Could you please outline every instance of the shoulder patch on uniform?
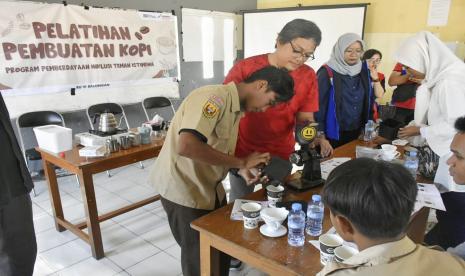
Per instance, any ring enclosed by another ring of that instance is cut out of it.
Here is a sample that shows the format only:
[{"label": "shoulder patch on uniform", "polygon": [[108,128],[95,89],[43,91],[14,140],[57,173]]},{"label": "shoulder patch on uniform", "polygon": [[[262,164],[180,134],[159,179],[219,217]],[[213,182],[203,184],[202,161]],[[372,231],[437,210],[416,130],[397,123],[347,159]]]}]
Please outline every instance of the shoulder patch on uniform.
[{"label": "shoulder patch on uniform", "polygon": [[220,108],[224,105],[224,100],[220,97],[216,95],[211,95],[208,100],[213,102],[214,103]]},{"label": "shoulder patch on uniform", "polygon": [[218,113],[220,108],[219,107],[217,104],[209,99],[209,100],[206,101],[202,109],[203,116],[207,118],[212,118]]}]

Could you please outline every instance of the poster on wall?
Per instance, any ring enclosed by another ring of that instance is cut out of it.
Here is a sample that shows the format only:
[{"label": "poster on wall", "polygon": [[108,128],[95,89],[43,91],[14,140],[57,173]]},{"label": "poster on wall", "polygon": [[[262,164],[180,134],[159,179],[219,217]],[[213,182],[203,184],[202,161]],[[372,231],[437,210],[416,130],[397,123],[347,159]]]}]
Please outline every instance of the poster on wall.
[{"label": "poster on wall", "polygon": [[129,10],[87,7],[71,5],[24,2],[11,2],[1,1],[0,6],[0,90],[9,95],[62,92],[72,88],[79,89],[114,86],[143,85],[159,82],[172,82],[179,79],[179,58],[176,16],[169,13],[160,13]]}]

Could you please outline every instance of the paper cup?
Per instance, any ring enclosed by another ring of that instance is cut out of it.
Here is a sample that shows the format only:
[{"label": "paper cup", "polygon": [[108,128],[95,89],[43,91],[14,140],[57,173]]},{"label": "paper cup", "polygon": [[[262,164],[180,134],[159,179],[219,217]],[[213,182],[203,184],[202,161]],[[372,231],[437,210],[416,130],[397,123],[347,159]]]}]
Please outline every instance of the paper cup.
[{"label": "paper cup", "polygon": [[270,185],[266,187],[267,192],[268,204],[269,207],[276,207],[276,203],[279,202],[281,202],[283,197],[284,192],[284,188],[282,185],[276,186]]},{"label": "paper cup", "polygon": [[243,211],[243,216],[244,228],[249,229],[254,229],[258,227],[258,223],[260,215],[261,207],[261,205],[257,203],[250,202],[241,205],[242,213]]},{"label": "paper cup", "polygon": [[342,246],[343,242],[343,239],[339,236],[335,234],[324,234],[319,237],[320,249],[320,261],[322,265],[326,265],[327,263],[332,261],[334,258],[334,251],[337,247]]},{"label": "paper cup", "polygon": [[358,253],[358,250],[352,247],[345,245],[341,245],[343,246],[338,247],[335,249],[334,250],[334,259],[338,262],[342,262],[348,259],[354,255]]}]

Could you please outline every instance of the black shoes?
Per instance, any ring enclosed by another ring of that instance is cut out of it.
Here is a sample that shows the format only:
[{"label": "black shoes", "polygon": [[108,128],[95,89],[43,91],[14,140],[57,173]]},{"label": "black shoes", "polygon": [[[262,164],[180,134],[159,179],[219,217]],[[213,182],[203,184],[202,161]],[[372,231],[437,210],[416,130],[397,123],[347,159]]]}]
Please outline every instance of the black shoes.
[{"label": "black shoes", "polygon": [[231,259],[229,270],[232,271],[240,271],[242,268],[242,262],[240,260],[236,259],[232,258],[234,259]]}]

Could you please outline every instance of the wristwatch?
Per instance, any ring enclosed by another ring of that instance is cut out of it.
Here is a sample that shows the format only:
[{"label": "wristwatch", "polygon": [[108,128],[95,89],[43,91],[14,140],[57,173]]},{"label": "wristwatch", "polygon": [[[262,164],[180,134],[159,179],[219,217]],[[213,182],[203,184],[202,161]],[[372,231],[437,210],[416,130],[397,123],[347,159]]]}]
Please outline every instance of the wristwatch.
[{"label": "wristwatch", "polygon": [[323,131],[317,131],[317,138],[325,138],[325,132]]},{"label": "wristwatch", "polygon": [[372,82],[379,82],[381,80],[377,79],[372,79]]}]

